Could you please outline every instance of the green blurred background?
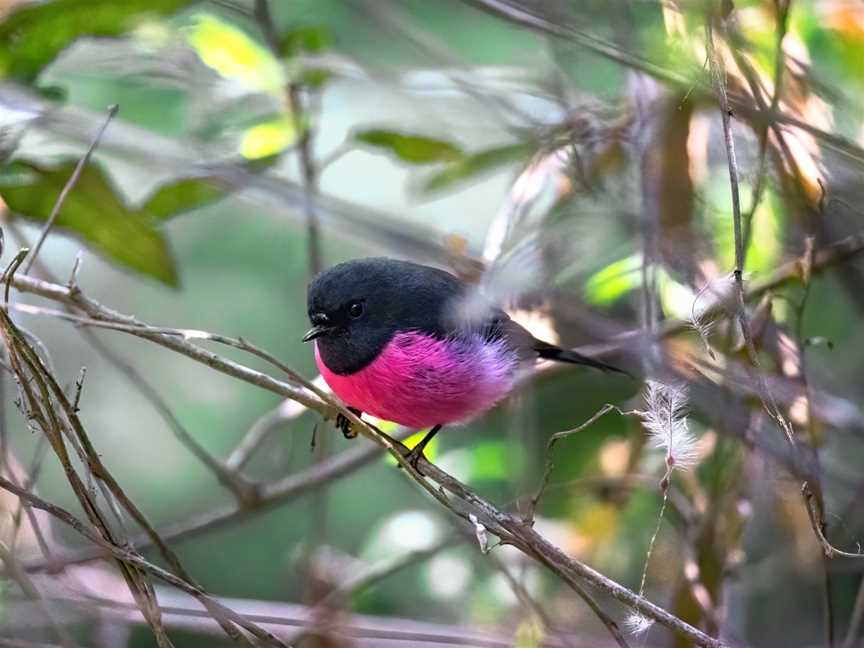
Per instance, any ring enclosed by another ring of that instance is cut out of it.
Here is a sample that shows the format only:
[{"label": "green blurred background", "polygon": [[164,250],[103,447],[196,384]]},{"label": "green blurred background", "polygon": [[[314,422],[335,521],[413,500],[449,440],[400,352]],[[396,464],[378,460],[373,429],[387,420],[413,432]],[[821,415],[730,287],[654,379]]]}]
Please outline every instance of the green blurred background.
[{"label": "green blurred background", "polygon": [[[704,13],[697,7],[648,1],[526,3],[533,12],[573,28],[573,40],[555,39],[459,2],[298,0],[270,2],[278,52],[273,51],[251,2],[120,3],[58,0],[39,4],[9,3],[0,30],[0,126],[3,130],[4,268],[25,240],[34,241],[60,188],[112,103],[120,108],[39,257],[54,277],[67,278],[77,253],[84,250],[79,282],[89,297],[154,325],[207,330],[252,340],[310,379],[316,375],[311,349],[303,343],[309,241],[303,215],[300,141],[307,133],[322,195],[346,201],[319,206],[323,265],[381,252],[459,268],[459,259],[489,250],[490,228],[523,190],[543,194],[522,210],[489,274],[489,290],[514,306],[545,315],[569,345],[597,343],[642,324],[641,263],[646,223],[656,216],[658,307],[665,317],[687,317],[707,277],[720,284],[734,264],[728,180],[719,122],[704,61]],[[540,645],[550,636],[473,542],[449,541],[455,521],[384,458],[320,490],[222,529],[173,544],[186,568],[213,594],[262,601],[309,603],[315,578],[330,588],[346,575],[409,551],[441,545],[434,553],[349,598],[350,612],[490,629],[521,647]],[[698,560],[725,637],[756,646],[824,646],[823,566],[792,475],[717,423],[703,405],[695,405],[690,427],[700,438],[700,466],[679,478],[647,574],[646,596],[693,623],[711,628],[682,572],[685,560]],[[785,40],[791,70],[782,109],[837,136],[843,147],[801,137],[792,157],[802,171],[791,180],[773,147],[746,263],[755,280],[801,254],[807,235],[822,245],[860,228],[861,161],[864,17],[859,3],[822,0],[791,3]],[[662,453],[647,447],[638,421],[612,414],[556,446],[552,485],[538,510],[538,528],[564,549],[636,590],[661,503]],[[230,495],[174,437],[148,401],[64,321],[21,314],[15,319],[42,340],[66,385],[87,367],[80,415],[104,461],[159,529],[231,502]],[[862,350],[860,267],[843,266],[813,281],[800,329],[794,316],[801,285],[777,291],[771,323],[782,329],[832,341],[806,347],[810,388],[836,397],[835,409],[800,428],[820,454],[833,542],[852,551],[860,534]],[[502,507],[524,506],[542,478],[549,435],[581,424],[606,402],[639,407],[639,384],[582,370],[547,372],[493,413],[461,429],[445,429],[433,450],[433,460]],[[189,432],[216,457],[226,457],[256,420],[281,404],[277,397],[124,333],[97,331],[98,337],[146,376]],[[335,454],[358,446],[308,412],[279,425],[245,470],[251,480],[272,481],[311,466],[313,434]],[[568,589],[515,550],[494,551],[577,646],[613,645],[600,624]],[[778,20],[774,1],[733,3],[740,43],[723,34],[771,87]],[[846,634],[859,585],[859,562],[829,562],[836,645]],[[744,119],[736,125],[745,207],[759,181],[759,128]],[[7,378],[4,408],[12,452],[26,466],[37,442],[12,404],[13,387]],[[117,635],[77,626],[82,645],[155,646],[150,630],[139,625]],[[74,510],[78,507],[58,463],[48,456],[37,488],[41,496]],[[658,81],[598,53],[597,42],[684,80]],[[223,182],[227,168],[293,188],[289,198],[264,185]],[[224,638],[168,629],[177,646],[223,645]],[[632,645],[684,645],[657,626]],[[742,359],[720,324],[712,340],[722,358]],[[820,212],[813,188],[816,175],[829,181],[833,202]],[[670,348],[705,354],[692,331],[670,343]],[[564,166],[528,177],[526,163],[558,159]],[[268,366],[233,349],[212,349],[265,372]],[[767,337],[760,337],[767,371],[781,373]],[[148,202],[155,191],[167,188],[170,205],[161,212]],[[58,543],[83,546],[75,534],[54,524]],[[730,399],[759,413],[759,404],[730,388]],[[355,209],[373,223],[381,227],[348,227]],[[301,115],[285,99],[289,85],[301,95]],[[627,614],[613,602],[600,599],[620,622]],[[740,72],[729,77],[732,88],[747,88]],[[674,147],[682,123],[689,147]],[[22,560],[32,559],[35,547],[21,546]],[[138,218],[134,232],[116,222]],[[14,300],[43,303],[20,293]]]}]

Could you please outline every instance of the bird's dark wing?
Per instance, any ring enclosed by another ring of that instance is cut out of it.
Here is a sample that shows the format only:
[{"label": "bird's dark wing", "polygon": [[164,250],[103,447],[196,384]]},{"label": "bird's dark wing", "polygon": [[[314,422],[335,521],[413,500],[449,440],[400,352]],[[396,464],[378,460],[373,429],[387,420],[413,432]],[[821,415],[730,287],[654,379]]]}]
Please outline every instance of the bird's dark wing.
[{"label": "bird's dark wing", "polygon": [[444,316],[437,326],[448,335],[458,334],[462,332],[481,333],[486,340],[505,340],[508,346],[516,352],[520,360],[528,361],[540,358],[588,366],[603,370],[629,375],[626,371],[590,357],[557,346],[538,339],[523,327],[511,319],[506,312],[484,300],[467,285],[449,273],[427,267],[424,278],[426,286],[433,282],[437,285],[436,294],[442,296],[445,302],[439,310]]},{"label": "bird's dark wing", "polygon": [[536,360],[539,356],[535,346],[538,341],[523,327],[511,319],[502,309],[494,308],[484,323],[480,332],[483,334],[484,338],[490,341],[499,340],[504,340],[509,348],[515,351],[520,360],[525,361]]},{"label": "bird's dark wing", "polygon": [[609,364],[568,349],[564,349],[559,347],[534,338],[534,349],[538,353],[540,358],[569,363],[593,367],[601,370],[624,374],[632,378],[633,377],[629,372]]},{"label": "bird's dark wing", "polygon": [[483,330],[484,335],[488,340],[505,339],[509,347],[516,351],[520,360],[530,360],[539,358],[593,367],[604,371],[608,371],[630,375],[628,372],[606,363],[568,349],[564,349],[536,338],[522,326],[512,320],[503,310],[494,309],[485,323]]}]

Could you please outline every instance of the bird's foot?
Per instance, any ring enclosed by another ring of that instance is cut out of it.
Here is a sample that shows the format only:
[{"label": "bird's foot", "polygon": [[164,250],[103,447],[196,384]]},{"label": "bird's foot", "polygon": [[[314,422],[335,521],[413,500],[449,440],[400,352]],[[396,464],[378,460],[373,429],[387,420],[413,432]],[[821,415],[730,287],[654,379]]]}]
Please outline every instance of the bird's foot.
[{"label": "bird's foot", "polygon": [[405,458],[411,467],[419,474],[425,476],[423,472],[419,468],[419,463],[420,459],[425,459],[424,454],[424,450],[429,443],[441,429],[442,425],[438,424],[431,428],[419,443],[416,444],[405,456]]},{"label": "bird's foot", "polygon": [[[335,423],[336,427],[342,431],[343,435],[346,439],[352,439],[358,437],[358,432],[354,430],[350,419],[340,412],[337,415]],[[360,416],[361,412],[352,408],[347,408],[356,416]]]},{"label": "bird's foot", "polygon": [[425,474],[419,469],[419,462],[421,459],[425,459],[424,452],[424,448],[425,444],[418,444],[411,449],[405,456],[407,462],[416,472],[422,476]]}]

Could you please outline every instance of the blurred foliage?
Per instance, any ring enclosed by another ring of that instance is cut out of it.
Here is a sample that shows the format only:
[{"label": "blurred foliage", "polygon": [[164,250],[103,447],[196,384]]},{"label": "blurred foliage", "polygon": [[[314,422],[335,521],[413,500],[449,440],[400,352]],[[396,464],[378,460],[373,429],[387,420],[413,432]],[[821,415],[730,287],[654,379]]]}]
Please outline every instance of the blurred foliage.
[{"label": "blurred foliage", "polygon": [[23,82],[35,82],[39,72],[65,48],[82,36],[117,36],[129,30],[139,21],[149,16],[168,15],[189,4],[191,0],[125,0],[121,3],[105,0],[57,0],[43,4],[22,4],[12,10],[11,14],[5,18],[0,26],[0,77],[12,77]]},{"label": "blurred foliage", "polygon": [[464,157],[462,151],[452,143],[441,140],[415,135],[410,135],[379,129],[371,129],[358,132],[354,136],[358,142],[388,151],[404,162],[419,164],[453,161]]},{"label": "blurred foliage", "polygon": [[[54,0],[0,4],[0,151],[0,196],[11,220],[33,243],[110,103],[122,108],[62,207],[53,233],[39,259],[64,278],[81,243],[98,255],[83,264],[81,286],[109,306],[161,324],[206,329],[251,339],[310,377],[315,370],[309,349],[298,343],[304,329],[308,242],[303,201],[273,190],[269,180],[297,189],[304,182],[303,149],[312,160],[325,263],[375,253],[402,254],[418,241],[441,248],[439,263],[490,262],[482,283],[546,336],[570,345],[598,342],[643,323],[645,284],[655,281],[657,316],[686,318],[726,285],[735,260],[726,153],[707,65],[703,4],[637,1],[529,4],[537,16],[571,29],[569,39],[553,38],[459,2],[306,0],[269,3],[273,24],[263,23],[253,2]],[[647,574],[648,596],[705,629],[715,622],[695,600],[703,593],[685,578],[695,567],[727,633],[756,646],[805,646],[821,642],[821,560],[794,481],[771,460],[777,448],[739,427],[723,428],[721,413],[745,411],[744,424],[758,420],[758,399],[743,390],[706,391],[692,367],[707,367],[712,379],[741,365],[741,348],[734,329],[721,324],[678,336],[662,349],[694,384],[692,426],[699,437],[700,466],[674,478],[669,506]],[[809,237],[819,246],[861,229],[864,21],[861,8],[839,0],[798,1],[789,5],[778,108],[808,128],[770,129],[748,110],[735,111],[733,123],[748,244],[745,272],[756,279],[801,256]],[[452,533],[450,522],[386,460],[333,483],[313,506],[298,500],[177,546],[185,566],[217,593],[261,600],[309,601],[310,542],[334,552],[327,583],[385,559],[432,546]],[[860,446],[862,279],[861,264],[772,291],[753,313],[756,344],[787,413],[821,460],[832,538],[847,548],[864,528],[854,493],[864,455]],[[612,414],[556,445],[551,482],[538,511],[537,526],[560,547],[637,590],[661,503],[662,454],[647,447],[636,422]],[[174,439],[144,399],[65,325],[21,318],[46,343],[58,372],[71,384],[83,364],[90,369],[80,405],[98,449],[160,526],[191,518],[228,501],[213,479]],[[428,448],[428,456],[494,501],[522,510],[544,475],[548,435],[583,423],[605,402],[641,407],[634,383],[583,372],[546,372],[518,396],[464,430],[445,430]],[[348,607],[358,612],[503,629],[517,647],[539,646],[550,630],[517,598],[475,545],[449,547],[348,598]],[[224,457],[277,399],[135,340],[105,336],[145,376],[149,376],[189,432],[217,457]],[[739,0],[714,33],[730,96],[770,105],[777,78],[778,6],[774,0]],[[324,433],[337,453],[357,446],[308,414],[282,422],[245,471],[254,479],[273,481],[312,465],[311,440]],[[598,646],[609,638],[566,588],[503,547],[495,551],[547,613]],[[846,629],[860,583],[856,573],[832,572],[837,629]],[[71,500],[61,474],[49,460],[39,490],[66,505]],[[8,406],[12,450],[27,457],[35,438]],[[213,638],[177,633],[177,645],[215,646]],[[19,242],[9,227],[3,261],[8,264]],[[800,393],[829,400],[802,413]],[[660,630],[651,629],[647,645],[673,645]],[[151,646],[153,637],[139,628],[129,645]],[[398,214],[398,231],[387,232],[379,215]],[[329,212],[331,196],[345,201],[341,220]],[[457,249],[443,243],[450,234],[467,243]],[[707,341],[722,360],[708,365]],[[788,371],[805,366],[808,383]]]},{"label": "blurred foliage", "polygon": [[442,170],[433,173],[422,182],[421,187],[422,192],[431,193],[455,189],[460,184],[474,181],[486,174],[511,166],[515,162],[522,162],[528,157],[531,151],[531,146],[527,144],[515,144],[493,148],[467,155],[461,155],[456,159],[451,160]]},{"label": "blurred foliage", "polygon": [[[84,168],[56,221],[57,226],[73,232],[94,249],[127,268],[153,277],[169,285],[176,286],[178,282],[176,264],[165,237],[157,228],[157,223],[178,213],[202,206],[222,197],[223,192],[203,181],[186,180],[162,187],[140,209],[131,208],[124,204],[114,188],[98,168],[92,166]],[[35,220],[47,220],[61,191],[73,173],[75,164],[71,163],[49,169],[40,168],[34,165],[17,162],[4,169],[0,181],[0,192],[9,209]]]}]

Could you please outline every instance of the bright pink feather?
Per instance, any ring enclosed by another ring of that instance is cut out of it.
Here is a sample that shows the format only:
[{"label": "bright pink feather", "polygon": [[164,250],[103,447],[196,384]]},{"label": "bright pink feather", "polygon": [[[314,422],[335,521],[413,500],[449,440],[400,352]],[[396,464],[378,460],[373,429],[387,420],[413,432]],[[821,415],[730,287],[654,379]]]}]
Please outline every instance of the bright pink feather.
[{"label": "bright pink feather", "polygon": [[359,371],[349,375],[336,375],[323,363],[316,345],[315,358],[321,374],[334,393],[348,405],[379,418],[415,428],[466,421],[489,409],[508,394],[514,386],[518,364],[516,354],[507,348],[503,341],[488,342],[479,335],[465,338],[438,339],[416,332],[396,334],[374,361]]}]

